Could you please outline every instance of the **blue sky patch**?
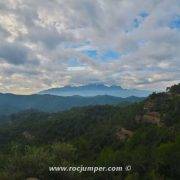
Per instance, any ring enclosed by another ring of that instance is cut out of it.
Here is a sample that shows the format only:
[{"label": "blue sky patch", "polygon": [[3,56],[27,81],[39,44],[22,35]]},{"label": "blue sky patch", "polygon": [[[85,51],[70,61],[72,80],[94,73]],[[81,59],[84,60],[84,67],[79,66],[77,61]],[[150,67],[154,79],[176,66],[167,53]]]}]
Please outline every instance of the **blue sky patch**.
[{"label": "blue sky patch", "polygon": [[120,53],[116,52],[118,51],[111,50],[109,50],[105,52],[101,55],[101,59],[103,60],[107,60],[105,61],[117,59],[120,57]]},{"label": "blue sky patch", "polygon": [[96,50],[86,50],[88,51],[83,51],[83,53],[84,53],[90,57],[97,60],[102,61],[109,61],[114,60],[120,58],[120,53],[119,53],[116,51],[112,50],[108,50],[103,52],[99,52]]},{"label": "blue sky patch", "polygon": [[169,28],[176,29],[180,29],[180,15],[176,15],[172,20],[169,25],[171,27]]},{"label": "blue sky patch", "polygon": [[72,66],[76,66],[82,64],[77,60],[78,59],[72,58],[68,60],[68,65]]},{"label": "blue sky patch", "polygon": [[144,18],[146,18],[149,14],[145,11],[144,11],[139,14],[139,15]]},{"label": "blue sky patch", "polygon": [[95,59],[96,57],[97,59],[97,51],[95,50],[87,50],[83,52],[90,57]]}]

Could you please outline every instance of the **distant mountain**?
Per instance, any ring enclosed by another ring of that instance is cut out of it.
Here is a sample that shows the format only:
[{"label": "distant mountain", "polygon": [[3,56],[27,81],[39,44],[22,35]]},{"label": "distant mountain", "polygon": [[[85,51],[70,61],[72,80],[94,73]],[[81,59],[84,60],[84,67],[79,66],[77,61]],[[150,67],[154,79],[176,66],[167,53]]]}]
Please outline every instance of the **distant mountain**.
[{"label": "distant mountain", "polygon": [[51,95],[23,95],[5,94],[1,94],[0,92],[0,116],[5,115],[6,115],[30,109],[34,109],[46,112],[54,112],[61,111],[69,109],[73,107],[82,106],[94,105],[117,104],[125,104],[139,101],[143,100],[143,98],[133,97],[133,96],[126,98],[124,98],[109,96],[104,95],[104,96],[87,97],[75,96],[64,97]]},{"label": "distant mountain", "polygon": [[77,86],[66,86],[58,88],[54,88],[38,92],[40,93],[38,94],[48,94],[62,96],[71,96],[76,95],[88,97],[89,96],[106,95],[120,97],[126,97],[133,96],[142,97],[146,97],[150,94],[152,93],[152,92],[144,90],[128,89],[124,89],[119,86],[109,86],[102,84],[87,84],[89,85]]}]

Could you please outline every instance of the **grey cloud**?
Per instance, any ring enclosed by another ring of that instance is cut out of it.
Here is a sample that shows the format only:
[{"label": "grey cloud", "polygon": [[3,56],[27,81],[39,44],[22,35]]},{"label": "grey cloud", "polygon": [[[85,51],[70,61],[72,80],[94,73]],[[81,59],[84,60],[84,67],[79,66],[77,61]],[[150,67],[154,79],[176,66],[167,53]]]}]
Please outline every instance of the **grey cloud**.
[{"label": "grey cloud", "polygon": [[[154,0],[137,0],[133,1],[127,0],[99,0],[95,1],[83,0],[64,0],[60,1],[56,0],[51,1],[47,0],[20,0],[16,1],[8,0],[2,0],[0,3],[0,12],[4,19],[0,19],[0,38],[1,42],[0,47],[0,76],[8,81],[2,85],[9,87],[9,91],[17,91],[18,84],[23,87],[29,86],[28,93],[32,91],[39,90],[45,88],[69,84],[80,84],[100,81],[109,84],[113,83],[121,85],[125,87],[142,88],[163,88],[170,83],[179,81],[180,55],[179,47],[180,45],[180,33],[179,29],[171,29],[168,25],[174,15],[180,13],[180,2],[177,0],[168,1]],[[100,53],[107,50],[114,50],[119,52],[121,56],[118,60],[109,62],[92,58],[77,50],[79,44],[86,44],[88,41],[88,47],[96,50]],[[76,59],[80,65],[87,67],[86,70],[68,71],[69,59]],[[140,18],[139,14],[143,12],[148,12],[149,16],[144,19],[138,27],[133,27],[134,18]],[[5,78],[9,72],[9,78]],[[14,19],[8,18],[12,15]]]},{"label": "grey cloud", "polygon": [[10,64],[18,65],[23,64],[29,63],[30,64],[36,64],[37,66],[38,62],[37,59],[33,57],[32,53],[31,55],[31,50],[28,48],[19,43],[18,43],[5,42],[0,44],[0,57],[1,61],[4,61]]},{"label": "grey cloud", "polygon": [[10,33],[0,25],[0,38],[2,40],[1,38],[5,38],[11,35],[10,34]]},{"label": "grey cloud", "polygon": [[17,64],[17,65],[20,64],[26,63],[28,51],[27,48],[22,47],[22,46],[15,43],[5,43],[0,45],[0,58],[8,62],[8,63]]},{"label": "grey cloud", "polygon": [[57,45],[62,43],[67,42],[71,43],[75,38],[73,37],[71,33],[66,32],[62,32],[60,33],[54,28],[53,27],[49,29],[47,28],[37,27],[35,27],[31,29],[31,32],[29,32],[29,39],[33,42],[37,43],[41,43],[45,45],[46,47],[50,49],[54,49]]}]

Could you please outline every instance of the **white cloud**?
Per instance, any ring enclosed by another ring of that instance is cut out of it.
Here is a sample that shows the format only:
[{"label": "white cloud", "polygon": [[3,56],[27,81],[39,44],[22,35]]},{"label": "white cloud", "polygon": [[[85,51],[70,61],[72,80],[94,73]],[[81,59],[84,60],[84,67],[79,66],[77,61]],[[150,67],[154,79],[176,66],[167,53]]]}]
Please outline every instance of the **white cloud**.
[{"label": "white cloud", "polygon": [[[146,0],[148,1],[140,0],[113,0],[109,1],[105,0],[98,0],[94,1],[84,0],[37,0],[0,0],[0,39],[1,43],[0,48],[0,91],[4,92],[27,93],[31,93],[43,89],[56,86],[61,86],[69,84],[81,84],[100,81],[109,84],[117,84],[128,88],[155,89],[161,89],[174,83],[179,82],[180,73],[180,53],[179,49],[180,45],[180,28],[170,28],[170,22],[180,13],[180,2],[177,0]],[[113,50],[120,53],[122,56],[114,61],[98,61],[98,59],[90,57],[83,52],[83,50],[95,50],[99,53],[109,50]],[[70,59],[75,59],[78,64],[71,64]],[[140,16],[144,11],[147,15],[147,17]],[[136,20],[138,24],[134,25]]]}]

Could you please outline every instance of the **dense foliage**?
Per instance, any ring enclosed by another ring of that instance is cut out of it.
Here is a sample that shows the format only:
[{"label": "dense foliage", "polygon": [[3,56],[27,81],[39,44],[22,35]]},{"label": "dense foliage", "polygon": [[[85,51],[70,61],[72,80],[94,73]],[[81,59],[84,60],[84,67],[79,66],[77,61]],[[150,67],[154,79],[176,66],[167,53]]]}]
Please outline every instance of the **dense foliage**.
[{"label": "dense foliage", "polygon": [[[142,102],[126,106],[112,106],[108,105],[102,106],[92,106],[81,108],[74,108],[66,112],[52,113],[44,113],[36,111],[27,111],[12,115],[5,120],[1,122],[0,131],[0,179],[12,179],[19,180],[34,177],[41,179],[98,179],[103,179],[148,180],[157,180],[162,179],[173,180],[180,179],[180,95],[178,91],[171,90],[165,93],[154,93]],[[87,172],[80,173],[68,172],[64,173],[60,172],[49,172],[49,166],[124,166],[129,164],[132,166],[132,170],[128,172],[102,172],[95,173]],[[130,133],[124,139],[123,132]]]}]

